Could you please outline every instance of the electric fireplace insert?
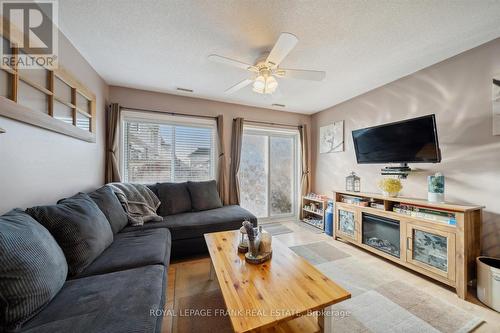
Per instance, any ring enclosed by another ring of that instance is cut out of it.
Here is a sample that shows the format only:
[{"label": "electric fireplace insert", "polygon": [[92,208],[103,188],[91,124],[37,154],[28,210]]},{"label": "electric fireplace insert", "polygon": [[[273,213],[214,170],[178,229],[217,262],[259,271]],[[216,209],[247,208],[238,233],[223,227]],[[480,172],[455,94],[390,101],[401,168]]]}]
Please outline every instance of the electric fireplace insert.
[{"label": "electric fireplace insert", "polygon": [[391,255],[400,259],[400,225],[398,220],[391,219],[374,215],[363,213],[362,216],[362,243]]}]

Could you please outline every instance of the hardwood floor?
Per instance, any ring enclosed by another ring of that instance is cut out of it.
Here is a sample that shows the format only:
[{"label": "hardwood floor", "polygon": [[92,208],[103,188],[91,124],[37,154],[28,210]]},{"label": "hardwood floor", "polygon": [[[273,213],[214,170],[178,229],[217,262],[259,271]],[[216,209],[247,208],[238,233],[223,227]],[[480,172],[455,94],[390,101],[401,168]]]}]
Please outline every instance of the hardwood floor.
[{"label": "hardwood floor", "polygon": [[[173,311],[174,307],[175,285],[176,267],[178,267],[174,264],[169,266],[168,275],[168,286],[166,289],[166,303],[164,309],[167,313],[169,311]],[[172,329],[172,316],[168,315],[163,316],[162,333],[170,333]]]},{"label": "hardwood floor", "polygon": [[[384,272],[393,278],[395,277],[409,283],[414,287],[420,290],[440,299],[484,320],[485,321],[472,332],[476,333],[487,333],[500,332],[500,314],[488,308],[480,303],[475,296],[473,290],[469,290],[468,302],[458,298],[453,289],[432,280],[367,252],[354,246],[340,241],[336,241],[332,238],[324,234],[315,233],[313,229],[302,228],[297,223],[291,222],[281,222],[282,225],[292,230],[292,232],[283,233],[274,236],[290,247],[304,245],[319,242],[326,242],[333,245],[354,258],[356,265],[362,266],[366,269],[375,268]],[[189,268],[192,268],[192,275],[199,274],[196,270],[202,265],[207,266],[207,275],[210,259],[208,256],[175,262],[169,266],[166,310],[174,310],[176,269],[181,268],[185,271],[190,271]],[[162,328],[162,333],[172,332],[172,327],[173,319],[169,316],[165,316]],[[190,281],[183,281],[183,290],[192,282]],[[197,289],[194,281],[193,284],[193,289]],[[183,280],[186,280],[186,276],[184,275]]]}]

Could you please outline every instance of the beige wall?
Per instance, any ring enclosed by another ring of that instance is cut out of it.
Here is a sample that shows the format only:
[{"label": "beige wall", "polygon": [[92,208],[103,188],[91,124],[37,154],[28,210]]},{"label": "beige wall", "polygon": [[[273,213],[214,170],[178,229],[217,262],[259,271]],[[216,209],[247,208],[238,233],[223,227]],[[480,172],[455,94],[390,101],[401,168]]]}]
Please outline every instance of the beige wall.
[{"label": "beige wall", "polygon": [[[316,114],[312,116],[313,146],[313,186],[316,192],[332,195],[332,189],[345,189],[345,178],[350,171],[356,171],[361,177],[362,191],[371,192],[377,191],[376,182],[381,177],[380,170],[383,165],[357,165],[352,142],[351,130],[432,113],[436,114],[439,139],[443,157],[441,164],[415,164],[411,167],[422,169],[420,173],[412,174],[404,183],[403,196],[426,198],[427,193],[426,176],[438,171],[443,172],[446,178],[446,199],[451,202],[460,202],[485,205],[482,252],[492,255],[500,256],[500,136],[492,136],[491,80],[493,75],[500,73],[500,38],[488,43],[348,101]],[[345,120],[346,150],[341,153],[320,154],[317,147],[319,127],[336,120]]]},{"label": "beige wall", "polygon": [[63,67],[73,74],[92,91],[96,94],[97,102],[96,108],[97,120],[97,143],[89,143],[43,129],[5,118],[0,117],[0,126],[6,130],[6,134],[0,134],[0,214],[16,207],[24,208],[35,205],[55,203],[60,198],[72,195],[79,191],[91,190],[101,185],[104,178],[104,110],[108,93],[108,87],[105,83],[64,36],[60,33],[59,42],[59,60]]},{"label": "beige wall", "polygon": [[126,88],[122,87],[110,86],[110,102],[117,103],[124,107],[166,111],[171,112],[184,113],[194,115],[203,115],[216,116],[220,114],[224,115],[224,134],[227,163],[229,166],[230,160],[230,155],[232,122],[233,118],[242,117],[248,120],[274,122],[295,125],[306,124],[310,129],[310,116],[302,114],[285,112],[221,102],[155,92]]}]

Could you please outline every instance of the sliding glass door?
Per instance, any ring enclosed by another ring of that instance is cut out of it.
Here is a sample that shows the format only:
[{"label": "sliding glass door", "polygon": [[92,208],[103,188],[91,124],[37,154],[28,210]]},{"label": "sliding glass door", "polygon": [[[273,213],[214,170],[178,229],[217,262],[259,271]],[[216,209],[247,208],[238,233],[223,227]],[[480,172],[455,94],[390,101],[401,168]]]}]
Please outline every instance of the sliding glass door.
[{"label": "sliding glass door", "polygon": [[247,209],[260,218],[279,218],[296,216],[297,212],[298,190],[298,131],[273,130],[253,127],[245,127],[243,137],[239,176],[240,182],[240,190],[241,206]]}]

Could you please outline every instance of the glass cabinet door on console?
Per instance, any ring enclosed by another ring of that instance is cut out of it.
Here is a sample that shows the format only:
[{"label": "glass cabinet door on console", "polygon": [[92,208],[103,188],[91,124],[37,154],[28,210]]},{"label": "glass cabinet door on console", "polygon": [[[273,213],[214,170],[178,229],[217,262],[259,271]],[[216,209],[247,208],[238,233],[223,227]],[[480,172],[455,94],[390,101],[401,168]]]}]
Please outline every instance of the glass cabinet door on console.
[{"label": "glass cabinet door on console", "polygon": [[341,207],[338,208],[337,219],[338,223],[337,228],[338,235],[341,237],[346,237],[351,239],[355,241],[357,240],[357,233],[358,215],[356,211],[348,209]]},{"label": "glass cabinet door on console", "polygon": [[455,280],[455,237],[454,233],[434,229],[430,229],[415,224],[407,223],[407,238],[406,242],[407,252],[407,262],[453,281]]}]

